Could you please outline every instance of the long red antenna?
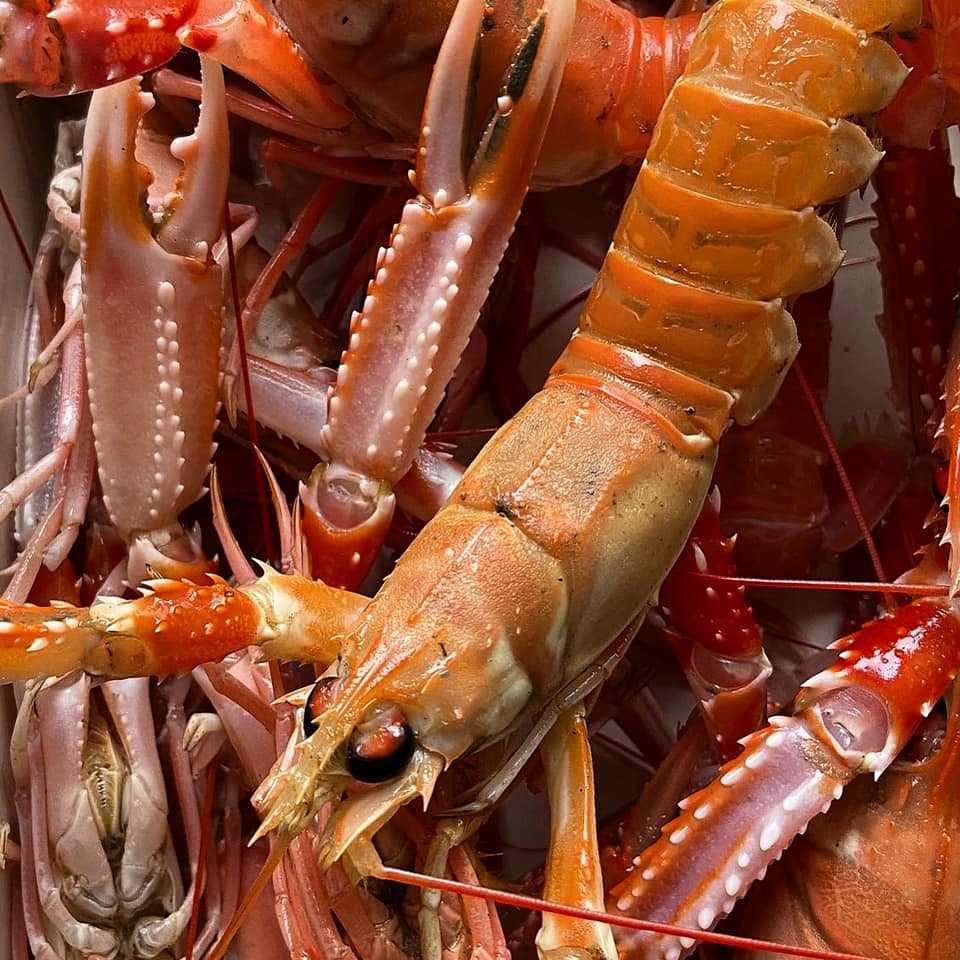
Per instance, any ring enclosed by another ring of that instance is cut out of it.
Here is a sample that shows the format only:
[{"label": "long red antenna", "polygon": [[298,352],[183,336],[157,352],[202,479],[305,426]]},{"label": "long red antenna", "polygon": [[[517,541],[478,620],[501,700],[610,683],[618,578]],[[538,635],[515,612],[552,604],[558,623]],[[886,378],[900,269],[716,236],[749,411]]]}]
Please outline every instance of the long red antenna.
[{"label": "long red antenna", "polygon": [[720,575],[708,573],[694,573],[693,576],[719,582],[757,588],[838,591],[869,593],[897,594],[916,597],[923,596],[945,596],[949,593],[946,585],[909,583],[857,581],[774,579]]},{"label": "long red antenna", "polygon": [[0,203],[6,220],[14,237],[15,241],[28,273],[32,275],[33,269],[33,263],[22,234],[9,206],[8,202],[2,189],[0,189]]},{"label": "long red antenna", "polygon": [[185,955],[185,960],[192,960],[198,931],[200,902],[205,878],[206,860],[208,855],[210,834],[212,827],[212,812],[217,761],[215,757],[208,768],[202,809],[203,821],[198,854],[198,859],[194,887],[194,895],[189,922]]},{"label": "long red antenna", "polygon": [[375,875],[380,879],[479,898],[499,904],[605,923],[624,928],[659,933],[727,946],[818,960],[874,960],[862,955],[820,950],[804,947],[779,944],[755,939],[686,928],[555,903],[531,896],[487,888],[445,878],[431,877],[404,870],[382,866]]},{"label": "long red antenna", "polygon": [[263,532],[266,555],[275,559],[273,532],[262,468],[255,452],[257,448],[257,431],[247,355],[245,333],[243,326],[235,251],[233,244],[229,210],[229,202],[225,200],[224,213],[225,236],[230,278],[230,286],[233,303],[236,326],[235,332],[239,353],[241,376],[247,413],[248,434],[252,447],[253,473]]}]

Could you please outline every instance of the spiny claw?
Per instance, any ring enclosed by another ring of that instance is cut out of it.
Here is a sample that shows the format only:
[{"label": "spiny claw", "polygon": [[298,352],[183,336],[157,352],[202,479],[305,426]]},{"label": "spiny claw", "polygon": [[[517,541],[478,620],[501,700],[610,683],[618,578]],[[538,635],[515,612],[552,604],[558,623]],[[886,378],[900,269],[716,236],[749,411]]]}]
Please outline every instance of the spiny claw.
[{"label": "spiny claw", "polygon": [[[631,873],[611,892],[607,907],[615,913],[706,930],[731,911],[735,903],[819,812],[826,811],[852,778],[862,772],[882,774],[956,675],[960,656],[960,623],[950,602],[919,599],[836,643],[841,660],[807,682],[797,697],[795,717],[772,717],[770,726],[743,740],[744,753],[721,769],[719,779],[681,803],[681,815],[664,827],[662,838],[642,854]],[[618,946],[638,957],[678,959],[691,951],[695,941],[639,931],[617,931]]]},{"label": "spiny claw", "polygon": [[[200,496],[213,449],[211,442],[216,419],[222,308],[221,270],[207,255],[219,232],[226,194],[228,137],[223,77],[219,67],[206,60],[203,65],[204,101],[196,134],[173,144],[185,162],[174,195],[164,199],[163,220],[155,235],[142,198],[152,178],[135,156],[139,123],[154,99],[141,93],[136,79],[94,92],[84,135],[81,205],[81,249],[87,368],[98,372],[87,381],[93,423],[108,409],[112,429],[94,431],[104,503],[111,518],[124,536],[142,527],[145,507],[154,528],[175,524],[179,513]],[[123,469],[122,481],[111,473]]]},{"label": "spiny claw", "polygon": [[179,51],[182,43],[233,69],[264,90],[299,119],[329,128],[343,127],[353,119],[353,112],[328,94],[312,74],[297,47],[281,24],[256,0],[127,0],[122,6],[77,0],[3,0],[0,4],[0,82],[13,82],[34,95],[62,95],[101,88],[163,65]]},{"label": "spiny claw", "polygon": [[207,584],[168,580],[149,580],[140,590],[145,595],[133,600],[103,598],[87,609],[58,603],[47,607],[21,606],[0,600],[0,683],[40,676],[59,676],[80,668],[97,677],[162,676],[216,660],[248,645],[263,645],[267,657],[328,663],[336,657],[340,632],[367,600],[297,576],[287,577],[265,567],[263,576],[250,586],[235,587],[213,574]]},{"label": "spiny claw", "polygon": [[75,608],[65,604],[47,607],[20,606],[0,600],[0,682],[24,680],[39,676],[61,676],[79,668],[96,677],[116,678],[167,674],[218,659],[243,646],[257,641],[262,631],[262,616],[254,600],[219,578],[215,578],[206,587],[179,581],[152,581],[145,596],[134,600],[102,599],[89,608]]},{"label": "spiny claw", "polygon": [[301,493],[314,570],[348,570],[348,587],[360,583],[383,540],[394,506],[392,488],[409,469],[463,353],[509,239],[533,171],[560,82],[576,4],[555,1],[543,4],[513,56],[477,149],[471,156],[468,126],[474,89],[471,68],[484,14],[484,0],[459,2],[438,56],[424,110],[416,168],[411,178],[421,195],[406,204],[387,249],[381,249],[362,309],[351,319],[349,347],[340,366],[321,435],[328,461],[314,472]]}]

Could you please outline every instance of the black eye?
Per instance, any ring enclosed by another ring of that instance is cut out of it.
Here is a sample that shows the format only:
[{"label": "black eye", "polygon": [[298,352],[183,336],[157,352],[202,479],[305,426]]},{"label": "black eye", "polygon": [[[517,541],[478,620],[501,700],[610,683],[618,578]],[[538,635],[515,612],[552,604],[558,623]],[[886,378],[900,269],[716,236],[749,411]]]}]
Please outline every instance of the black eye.
[{"label": "black eye", "polygon": [[414,735],[401,709],[394,704],[383,704],[374,708],[365,720],[356,727],[349,741],[346,762],[348,772],[359,782],[372,784],[386,782],[402,773],[413,754],[415,743]]},{"label": "black eye", "polygon": [[318,719],[326,710],[339,684],[339,678],[330,676],[322,678],[316,682],[308,695],[304,708],[303,717],[303,732],[305,739],[313,736],[318,730]]}]

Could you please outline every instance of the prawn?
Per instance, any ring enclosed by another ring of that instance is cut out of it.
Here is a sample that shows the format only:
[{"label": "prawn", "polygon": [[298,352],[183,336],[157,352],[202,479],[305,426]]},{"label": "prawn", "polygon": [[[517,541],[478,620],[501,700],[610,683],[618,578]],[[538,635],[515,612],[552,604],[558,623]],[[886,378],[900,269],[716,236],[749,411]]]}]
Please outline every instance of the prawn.
[{"label": "prawn", "polygon": [[[840,263],[837,238],[811,207],[860,186],[880,156],[860,127],[838,117],[875,113],[890,100],[906,73],[896,53],[874,30],[906,27],[920,16],[917,3],[867,4],[843,0],[826,10],[772,0],[720,0],[703,21],[684,74],[667,101],[648,154],[575,336],[552,370],[546,385],[491,441],[352,627],[341,636],[342,611],[354,595],[271,571],[246,587],[154,581],[154,593],[135,601],[103,602],[84,609],[5,607],[1,631],[4,679],[82,666],[97,676],[162,673],[259,641],[267,654],[333,663],[327,675],[300,697],[304,723],[254,798],[262,815],[261,833],[277,830],[282,846],[305,828],[321,807],[357,781],[371,786],[342,802],[326,823],[318,849],[324,866],[347,857],[361,873],[375,873],[379,861],[371,837],[399,807],[419,796],[428,805],[443,771],[464,755],[532,726],[521,747],[456,813],[466,829],[502,794],[527,756],[542,744],[554,816],[547,895],[562,901],[602,905],[583,702],[609,672],[687,537],[708,489],[718,443],[730,417],[747,423],[769,403],[797,349],[795,330],[781,299],[824,284]],[[614,947],[607,927],[552,918],[537,941],[546,957],[575,946],[610,956]],[[570,21],[571,3],[553,0],[542,11],[545,33]]]}]

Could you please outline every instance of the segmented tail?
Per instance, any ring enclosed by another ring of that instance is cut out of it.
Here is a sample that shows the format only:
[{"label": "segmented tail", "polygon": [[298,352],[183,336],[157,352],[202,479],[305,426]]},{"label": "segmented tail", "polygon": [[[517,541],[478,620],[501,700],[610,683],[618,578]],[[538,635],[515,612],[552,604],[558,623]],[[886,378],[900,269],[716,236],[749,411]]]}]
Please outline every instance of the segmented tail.
[{"label": "segmented tail", "polygon": [[[581,319],[581,330],[554,370],[558,376],[597,359],[602,379],[649,382],[655,368],[658,386],[678,397],[690,394],[689,379],[719,387],[734,398],[733,413],[739,422],[749,422],[769,403],[797,349],[795,329],[781,299],[824,285],[838,266],[842,254],[832,230],[811,208],[861,186],[881,156],[858,125],[835,118],[877,112],[893,97],[906,71],[889,45],[860,31],[878,27],[872,4],[842,3],[850,24],[808,5],[794,6],[768,0],[730,0],[714,8],[703,22],[684,73],[668,100],[605,265]],[[891,7],[883,23],[905,19]],[[705,412],[689,405],[690,417],[694,422]]]}]

